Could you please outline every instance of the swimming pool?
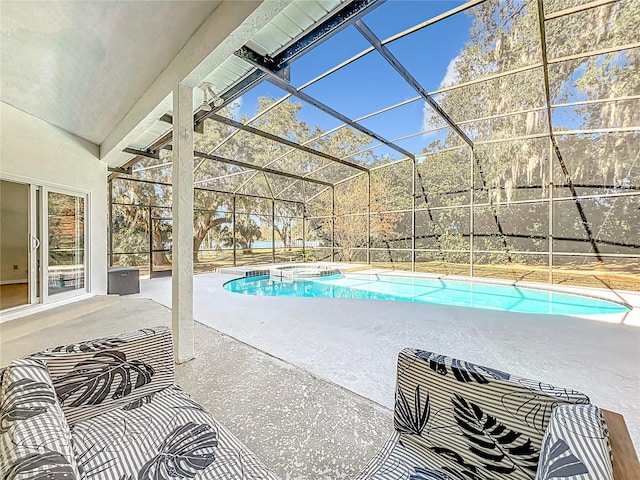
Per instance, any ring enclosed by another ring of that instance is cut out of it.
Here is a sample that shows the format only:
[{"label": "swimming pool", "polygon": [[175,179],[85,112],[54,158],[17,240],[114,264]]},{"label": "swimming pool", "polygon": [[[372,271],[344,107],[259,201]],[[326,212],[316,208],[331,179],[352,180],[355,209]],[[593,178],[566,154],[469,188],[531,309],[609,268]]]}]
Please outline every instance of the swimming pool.
[{"label": "swimming pool", "polygon": [[228,282],[223,286],[226,290],[237,293],[268,296],[337,298],[387,300],[450,305],[507,311],[541,314],[590,315],[628,312],[629,308],[625,305],[601,299],[546,290],[475,282],[433,278],[355,274],[347,273],[316,278],[290,279],[265,275],[245,277]]}]

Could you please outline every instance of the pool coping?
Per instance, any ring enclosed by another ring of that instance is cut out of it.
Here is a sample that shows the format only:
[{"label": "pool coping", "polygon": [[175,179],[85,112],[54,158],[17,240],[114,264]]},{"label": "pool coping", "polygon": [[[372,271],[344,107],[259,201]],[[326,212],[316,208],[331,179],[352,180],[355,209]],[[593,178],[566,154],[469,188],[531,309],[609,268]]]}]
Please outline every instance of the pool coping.
[{"label": "pool coping", "polygon": [[564,314],[570,316],[613,323],[627,324],[627,317],[634,312],[639,318],[631,321],[630,325],[640,326],[640,292],[608,289],[593,287],[571,286],[525,281],[516,281],[503,279],[419,272],[404,271],[376,268],[366,264],[354,264],[334,262],[284,262],[275,264],[259,265],[248,265],[240,267],[230,267],[219,269],[218,273],[238,275],[238,278],[257,276],[269,276],[273,268],[311,266],[330,267],[343,273],[355,273],[361,275],[374,275],[424,278],[467,282],[482,284],[518,287],[541,291],[563,293],[615,303],[629,309],[625,312],[601,314]]}]

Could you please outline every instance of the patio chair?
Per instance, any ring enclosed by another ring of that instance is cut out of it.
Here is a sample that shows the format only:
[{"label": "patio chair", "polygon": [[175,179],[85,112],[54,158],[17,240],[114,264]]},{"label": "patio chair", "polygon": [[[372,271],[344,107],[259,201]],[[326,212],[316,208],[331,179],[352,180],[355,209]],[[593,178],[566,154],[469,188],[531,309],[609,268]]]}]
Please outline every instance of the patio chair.
[{"label": "patio chair", "polygon": [[166,480],[177,479],[214,480],[277,480],[277,476],[231,433],[175,383],[172,333],[167,327],[155,327],[48,349],[14,361],[0,373],[0,479],[13,480]]},{"label": "patio chair", "polygon": [[588,397],[576,391],[522,378],[497,370],[422,350],[404,349],[399,353],[394,414],[394,433],[356,479],[395,480],[543,480],[569,478],[573,480],[613,480],[613,471],[607,427],[599,409],[590,404]]}]

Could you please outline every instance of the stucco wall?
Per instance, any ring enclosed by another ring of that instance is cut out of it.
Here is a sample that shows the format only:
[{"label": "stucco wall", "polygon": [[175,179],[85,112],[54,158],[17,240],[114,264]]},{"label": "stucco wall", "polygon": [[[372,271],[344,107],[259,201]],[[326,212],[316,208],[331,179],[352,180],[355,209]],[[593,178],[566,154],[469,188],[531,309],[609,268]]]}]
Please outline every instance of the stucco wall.
[{"label": "stucco wall", "polygon": [[106,294],[107,244],[107,168],[105,163],[99,161],[99,147],[0,101],[0,175],[7,180],[16,179],[35,184],[69,189],[89,194],[89,206],[90,218],[88,239],[90,252],[89,261],[90,274],[89,278],[90,292],[97,294]]}]

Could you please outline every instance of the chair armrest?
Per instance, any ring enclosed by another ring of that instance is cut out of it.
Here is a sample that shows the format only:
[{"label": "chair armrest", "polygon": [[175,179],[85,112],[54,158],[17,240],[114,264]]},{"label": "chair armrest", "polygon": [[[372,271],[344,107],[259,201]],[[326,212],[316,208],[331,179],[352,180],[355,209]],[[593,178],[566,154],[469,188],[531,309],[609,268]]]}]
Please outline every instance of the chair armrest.
[{"label": "chair armrest", "polygon": [[56,400],[55,392],[45,364],[37,360],[25,358],[13,361],[3,372],[0,382],[0,478],[36,479],[55,478],[74,480],[81,478],[72,445],[71,433],[59,404]]},{"label": "chair armrest", "polygon": [[547,480],[551,478],[564,477],[578,478],[582,480],[614,480],[611,456],[611,450],[607,425],[598,407],[591,405],[563,405],[555,409],[544,437],[536,480]]},{"label": "chair armrest", "polygon": [[609,437],[613,460],[613,471],[615,480],[634,480],[640,478],[640,463],[623,416],[617,413],[601,409],[609,431]]}]

